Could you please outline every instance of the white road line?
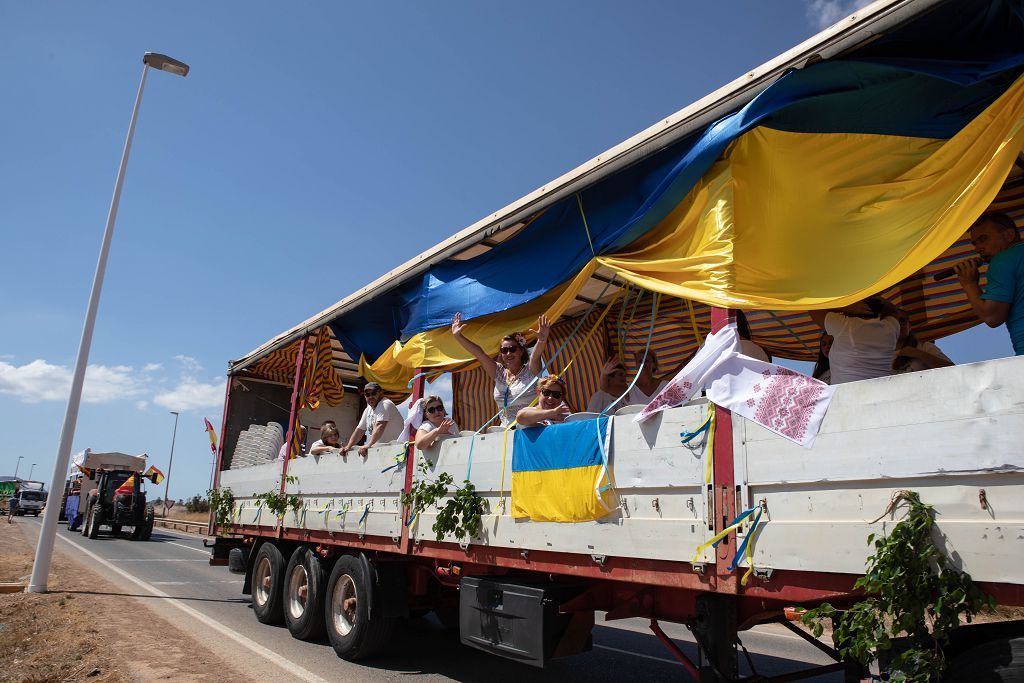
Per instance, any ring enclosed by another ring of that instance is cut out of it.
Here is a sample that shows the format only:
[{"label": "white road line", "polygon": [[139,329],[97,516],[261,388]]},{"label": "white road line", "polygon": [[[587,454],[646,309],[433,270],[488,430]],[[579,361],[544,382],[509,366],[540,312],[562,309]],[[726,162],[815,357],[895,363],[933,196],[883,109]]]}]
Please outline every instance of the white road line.
[{"label": "white road line", "polygon": [[218,621],[200,612],[116,566],[103,558],[63,535],[57,534],[59,538],[91,558],[96,562],[157,597],[166,598],[161,604],[167,604],[176,607],[192,618],[202,623],[227,637],[270,662],[292,676],[310,683],[328,683],[325,679],[301,667],[277,653],[240,634]]},{"label": "white road line", "polygon": [[206,560],[200,559],[161,558],[111,558],[112,561],[119,562],[206,562]]},{"label": "white road line", "polygon": [[593,648],[606,650],[624,654],[670,664],[681,666],[683,665],[677,660],[654,656],[609,646],[594,644]]},{"label": "white road line", "polygon": [[210,555],[210,551],[207,549],[201,549],[190,546],[183,544],[167,541],[166,544],[173,545],[191,550],[195,552],[198,552],[208,556]]},{"label": "white road line", "polygon": [[209,580],[207,581],[151,581],[150,585],[187,585],[210,584],[236,584],[240,585],[243,584],[243,580]]}]

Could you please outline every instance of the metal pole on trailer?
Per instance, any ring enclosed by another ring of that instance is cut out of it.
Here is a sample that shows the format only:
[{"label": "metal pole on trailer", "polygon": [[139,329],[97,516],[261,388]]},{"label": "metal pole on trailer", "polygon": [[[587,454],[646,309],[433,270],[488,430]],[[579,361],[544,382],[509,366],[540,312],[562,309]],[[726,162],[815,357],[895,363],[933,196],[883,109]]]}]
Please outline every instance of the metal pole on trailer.
[{"label": "metal pole on trailer", "polygon": [[[144,66],[119,167],[95,273],[75,365],[70,392],[51,480],[50,490],[54,491],[62,488],[71,450],[101,291],[128,159],[133,139],[147,74],[150,67],[185,77],[189,70],[188,65],[161,54],[146,52],[143,57]],[[57,505],[47,505],[34,560],[32,573],[26,592],[35,593],[47,593],[47,584],[59,511]]]}]

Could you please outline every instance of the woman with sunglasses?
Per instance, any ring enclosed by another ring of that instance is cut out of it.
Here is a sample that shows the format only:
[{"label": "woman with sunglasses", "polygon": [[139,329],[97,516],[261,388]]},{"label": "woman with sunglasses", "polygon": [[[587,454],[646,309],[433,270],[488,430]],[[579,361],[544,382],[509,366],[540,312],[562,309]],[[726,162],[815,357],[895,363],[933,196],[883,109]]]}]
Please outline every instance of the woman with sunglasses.
[{"label": "woman with sunglasses", "polygon": [[459,312],[454,318],[451,329],[456,340],[479,361],[481,366],[495,381],[494,399],[501,411],[499,416],[503,427],[511,423],[520,409],[529,405],[533,401],[528,388],[542,370],[542,354],[545,349],[551,326],[547,317],[543,315],[538,318],[537,329],[537,340],[532,355],[527,349],[525,337],[519,333],[508,334],[500,342],[498,360],[489,357],[480,346],[463,335],[464,325]]},{"label": "woman with sunglasses", "polygon": [[539,425],[548,425],[563,422],[573,412],[565,402],[566,392],[566,384],[561,378],[554,376],[543,377],[538,383],[537,388],[538,405],[534,407],[525,407],[519,410],[516,417],[517,423],[524,427]]},{"label": "woman with sunglasses", "polygon": [[417,430],[415,441],[415,446],[419,451],[433,447],[441,436],[446,435],[457,436],[461,433],[456,423],[448,417],[442,399],[438,396],[433,395],[424,397],[422,405],[422,421]]}]

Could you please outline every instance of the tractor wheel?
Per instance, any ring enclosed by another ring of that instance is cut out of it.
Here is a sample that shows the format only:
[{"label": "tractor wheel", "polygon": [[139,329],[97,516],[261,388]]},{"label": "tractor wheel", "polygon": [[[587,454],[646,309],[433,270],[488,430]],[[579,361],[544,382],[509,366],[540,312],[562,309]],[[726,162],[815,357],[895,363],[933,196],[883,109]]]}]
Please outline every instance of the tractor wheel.
[{"label": "tractor wheel", "polygon": [[325,597],[325,625],[331,644],[339,657],[350,662],[369,658],[379,653],[391,640],[399,620],[390,616],[384,616],[379,608],[371,615],[369,609],[370,598],[379,606],[381,597],[372,565],[352,555],[343,555],[336,562],[327,585]]},{"label": "tractor wheel", "polygon": [[252,579],[252,606],[257,619],[263,624],[279,624],[283,619],[283,588],[285,568],[285,561],[280,551],[273,542],[265,542],[260,546],[254,561]]},{"label": "tractor wheel", "polygon": [[89,511],[87,523],[87,530],[86,534],[89,539],[97,539],[99,532],[99,510],[100,506],[98,504],[94,504]]},{"label": "tractor wheel", "polygon": [[320,557],[308,547],[301,546],[292,554],[284,575],[284,616],[286,625],[294,638],[302,640],[315,640],[324,633],[324,594],[327,577]]},{"label": "tractor wheel", "polygon": [[111,525],[111,534],[116,537],[121,535],[122,530],[122,525],[118,524]]},{"label": "tractor wheel", "polygon": [[87,506],[84,512],[81,516],[80,527],[80,531],[81,535],[86,536],[88,535],[88,527],[89,519],[91,512],[91,507]]}]

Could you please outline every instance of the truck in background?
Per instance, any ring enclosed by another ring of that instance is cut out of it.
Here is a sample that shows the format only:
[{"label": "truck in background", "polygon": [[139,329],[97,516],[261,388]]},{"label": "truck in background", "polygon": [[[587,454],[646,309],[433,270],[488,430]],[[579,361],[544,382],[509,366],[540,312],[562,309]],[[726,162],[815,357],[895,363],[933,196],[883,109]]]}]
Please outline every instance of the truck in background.
[{"label": "truck in background", "polygon": [[13,498],[17,499],[16,515],[30,514],[37,516],[41,513],[45,506],[47,498],[44,482],[10,479],[6,481],[0,481],[0,514],[8,514],[9,508],[9,501]]}]

